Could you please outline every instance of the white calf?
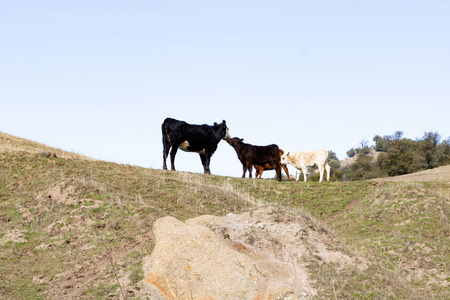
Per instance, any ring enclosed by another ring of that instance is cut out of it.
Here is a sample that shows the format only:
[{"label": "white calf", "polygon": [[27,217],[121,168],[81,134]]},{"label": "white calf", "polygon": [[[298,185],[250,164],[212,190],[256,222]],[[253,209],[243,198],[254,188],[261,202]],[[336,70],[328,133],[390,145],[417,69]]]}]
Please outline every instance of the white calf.
[{"label": "white calf", "polygon": [[312,167],[317,164],[320,174],[320,182],[322,182],[324,170],[326,170],[327,174],[327,181],[329,181],[330,175],[330,167],[327,162],[328,154],[327,150],[320,150],[316,151],[298,151],[290,153],[283,154],[281,157],[281,164],[285,165],[289,163],[290,164],[297,168],[297,172],[296,181],[299,181],[300,173],[300,169],[304,176],[304,182],[308,181],[307,180],[307,167]]}]

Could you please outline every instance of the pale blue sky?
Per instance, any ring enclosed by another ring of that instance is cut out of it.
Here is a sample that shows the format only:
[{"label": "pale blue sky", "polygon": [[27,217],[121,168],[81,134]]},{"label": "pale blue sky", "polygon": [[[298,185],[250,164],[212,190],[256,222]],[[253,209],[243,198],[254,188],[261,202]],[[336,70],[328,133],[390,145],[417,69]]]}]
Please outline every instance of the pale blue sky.
[{"label": "pale blue sky", "polygon": [[[425,131],[437,131],[446,139],[450,134],[450,36],[450,1],[114,1],[16,1],[2,0],[0,6],[0,131],[99,159],[160,169],[162,165],[161,123],[167,116],[198,124],[227,121],[232,136],[237,136],[252,144],[263,145],[275,143],[287,151],[323,149],[335,151],[340,159],[346,158],[345,152],[365,139],[371,143],[374,135],[389,135],[401,129],[408,138],[422,137]],[[211,170],[213,174],[235,176],[242,175],[241,165],[231,147],[222,141],[212,159]],[[179,170],[197,172],[203,171],[198,155],[178,151],[176,165]],[[274,177],[274,171],[265,172],[266,177]]]}]

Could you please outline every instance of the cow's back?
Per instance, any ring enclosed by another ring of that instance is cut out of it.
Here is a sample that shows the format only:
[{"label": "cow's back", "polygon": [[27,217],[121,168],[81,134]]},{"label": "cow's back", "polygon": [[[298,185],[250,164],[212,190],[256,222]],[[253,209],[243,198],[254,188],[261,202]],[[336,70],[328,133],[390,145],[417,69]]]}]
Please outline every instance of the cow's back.
[{"label": "cow's back", "polygon": [[188,137],[193,141],[200,142],[204,142],[210,140],[214,140],[214,138],[211,127],[207,125],[195,125],[189,124],[189,126],[181,126],[180,129],[181,135],[187,138]]},{"label": "cow's back", "polygon": [[182,127],[186,127],[187,123],[185,121],[181,121],[174,119],[170,118],[166,118],[163,123],[162,125],[162,129],[163,133],[170,134],[173,132],[177,132],[182,131]]}]

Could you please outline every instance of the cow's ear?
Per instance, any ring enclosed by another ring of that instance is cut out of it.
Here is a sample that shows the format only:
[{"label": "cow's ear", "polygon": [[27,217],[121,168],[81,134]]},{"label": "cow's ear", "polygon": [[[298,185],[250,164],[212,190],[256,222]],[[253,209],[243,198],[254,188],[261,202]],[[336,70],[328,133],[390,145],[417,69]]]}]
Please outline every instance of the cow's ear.
[{"label": "cow's ear", "polygon": [[289,153],[288,151],[287,156],[289,156],[290,152]]},{"label": "cow's ear", "polygon": [[214,122],[214,125],[217,126],[219,124],[216,122]]},{"label": "cow's ear", "polygon": [[222,123],[225,125],[226,123],[226,121],[224,119]]},{"label": "cow's ear", "polygon": [[240,142],[243,142],[244,141],[243,137],[241,140],[240,138]]}]

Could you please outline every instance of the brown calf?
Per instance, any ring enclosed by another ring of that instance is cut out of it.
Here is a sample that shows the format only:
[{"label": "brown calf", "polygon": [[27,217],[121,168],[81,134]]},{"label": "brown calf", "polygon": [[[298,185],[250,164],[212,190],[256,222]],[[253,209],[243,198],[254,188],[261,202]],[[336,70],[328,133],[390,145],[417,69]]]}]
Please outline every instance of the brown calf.
[{"label": "brown calf", "polygon": [[236,138],[226,138],[226,140],[235,150],[237,155],[243,166],[243,173],[242,178],[245,178],[245,174],[248,169],[249,173],[249,177],[252,177],[251,171],[253,165],[261,165],[263,166],[267,164],[273,169],[275,169],[277,176],[277,180],[281,182],[281,168],[279,151],[279,147],[274,144],[266,146],[257,146],[249,144],[243,143],[243,139],[235,137]]},{"label": "brown calf", "polygon": [[[273,170],[272,166],[268,164],[263,165],[265,166],[257,165],[253,165],[256,171],[255,178],[261,178],[262,174],[264,170]],[[289,182],[290,178],[287,166],[285,165],[281,165],[281,166],[284,170],[287,176],[287,179]],[[281,149],[279,149],[280,154],[280,158],[284,153],[285,152]]]}]

